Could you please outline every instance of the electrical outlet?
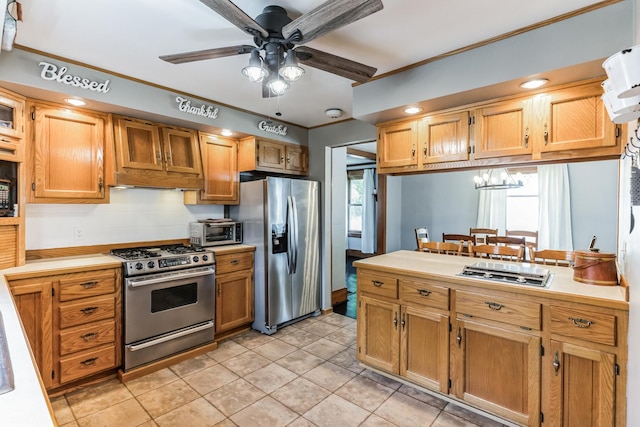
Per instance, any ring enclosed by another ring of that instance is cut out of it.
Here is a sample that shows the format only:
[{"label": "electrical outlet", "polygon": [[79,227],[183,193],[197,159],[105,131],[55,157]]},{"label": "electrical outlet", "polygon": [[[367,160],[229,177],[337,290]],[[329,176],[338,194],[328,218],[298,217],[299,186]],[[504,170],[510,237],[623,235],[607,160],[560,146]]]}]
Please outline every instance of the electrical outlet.
[{"label": "electrical outlet", "polygon": [[83,240],[84,238],[84,231],[82,227],[77,226],[73,228],[74,241],[75,240]]}]

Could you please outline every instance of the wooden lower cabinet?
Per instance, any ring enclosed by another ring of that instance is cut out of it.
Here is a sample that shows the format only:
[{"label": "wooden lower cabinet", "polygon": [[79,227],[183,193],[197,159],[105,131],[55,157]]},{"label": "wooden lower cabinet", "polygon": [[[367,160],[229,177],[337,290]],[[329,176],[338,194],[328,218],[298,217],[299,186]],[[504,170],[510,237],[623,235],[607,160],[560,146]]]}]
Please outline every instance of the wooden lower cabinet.
[{"label": "wooden lower cabinet", "polygon": [[543,293],[538,296],[516,292],[508,286],[503,290],[481,288],[463,284],[463,279],[448,280],[408,276],[406,272],[397,273],[386,268],[377,269],[358,267],[357,359],[364,365],[523,426],[586,427],[621,427],[625,426],[628,309],[613,308],[604,300],[601,306],[596,301],[578,302],[578,297]]},{"label": "wooden lower cabinet", "polygon": [[465,320],[458,320],[453,332],[456,338],[452,344],[452,383],[455,396],[475,406],[521,424],[529,426],[538,425],[540,416],[540,385],[541,341],[540,337]]},{"label": "wooden lower cabinet", "polygon": [[254,247],[238,251],[234,250],[227,254],[224,250],[216,251],[216,289],[215,334],[222,334],[247,325],[253,322],[254,316]]},{"label": "wooden lower cabinet", "polygon": [[44,275],[39,277],[8,279],[9,285],[45,387],[49,389],[59,389],[75,381],[119,366],[121,361],[121,303],[120,268],[109,268],[100,270],[76,271],[65,273],[58,272],[54,275]]}]

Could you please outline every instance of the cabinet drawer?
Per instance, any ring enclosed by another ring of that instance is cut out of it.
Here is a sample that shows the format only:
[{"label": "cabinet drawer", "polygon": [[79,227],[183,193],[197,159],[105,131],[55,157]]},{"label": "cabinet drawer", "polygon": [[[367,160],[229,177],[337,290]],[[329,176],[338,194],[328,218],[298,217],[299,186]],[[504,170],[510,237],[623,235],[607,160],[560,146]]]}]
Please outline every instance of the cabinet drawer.
[{"label": "cabinet drawer", "polygon": [[612,346],[616,345],[616,317],[612,315],[591,312],[579,309],[575,309],[553,306],[550,308],[551,318],[550,333],[570,337],[577,338]]},{"label": "cabinet drawer", "polygon": [[115,270],[106,270],[104,271],[74,274],[66,276],[60,280],[59,297],[59,301],[67,301],[82,298],[112,293],[115,292]]},{"label": "cabinet drawer", "polygon": [[60,354],[63,356],[72,353],[85,350],[105,344],[113,343],[115,338],[115,320],[109,320],[107,321],[97,322],[86,325],[65,329],[60,332]]},{"label": "cabinet drawer", "polygon": [[116,354],[115,347],[116,346],[112,345],[105,348],[84,352],[80,354],[60,359],[60,379],[61,383],[65,383],[111,368],[115,367]]},{"label": "cabinet drawer", "polygon": [[449,310],[449,289],[445,287],[429,284],[425,282],[409,280],[404,280],[400,280],[400,298],[406,303],[415,303],[429,306],[445,310]]},{"label": "cabinet drawer", "polygon": [[241,252],[243,253],[238,253],[222,255],[216,255],[216,274],[222,274],[235,271],[254,269],[254,265],[253,252]]},{"label": "cabinet drawer", "polygon": [[60,320],[60,329],[72,326],[84,324],[99,320],[113,318],[115,314],[115,304],[113,295],[112,296],[98,297],[89,298],[75,302],[69,303],[61,303],[59,308]]},{"label": "cabinet drawer", "polygon": [[358,270],[358,287],[361,292],[365,292],[393,298],[398,298],[398,280],[396,277],[389,275],[375,272]]},{"label": "cabinet drawer", "polygon": [[540,330],[541,305],[538,303],[523,301],[514,301],[511,297],[487,295],[458,291],[456,293],[456,312],[484,319],[506,323],[535,330]]}]

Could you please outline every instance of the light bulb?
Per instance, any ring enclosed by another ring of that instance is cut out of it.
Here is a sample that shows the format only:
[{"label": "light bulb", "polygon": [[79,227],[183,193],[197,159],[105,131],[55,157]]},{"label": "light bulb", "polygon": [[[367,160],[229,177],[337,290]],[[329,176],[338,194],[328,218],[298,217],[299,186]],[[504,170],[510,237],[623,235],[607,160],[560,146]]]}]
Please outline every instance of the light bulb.
[{"label": "light bulb", "polygon": [[282,95],[289,86],[290,85],[283,80],[281,79],[273,79],[275,80],[271,80],[268,84],[269,89],[276,95]]}]

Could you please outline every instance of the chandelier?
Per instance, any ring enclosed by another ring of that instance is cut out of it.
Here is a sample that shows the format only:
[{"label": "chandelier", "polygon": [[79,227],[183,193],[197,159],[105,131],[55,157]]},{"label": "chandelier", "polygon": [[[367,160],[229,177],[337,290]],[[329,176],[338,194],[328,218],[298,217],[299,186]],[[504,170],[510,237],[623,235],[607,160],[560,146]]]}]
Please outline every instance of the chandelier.
[{"label": "chandelier", "polygon": [[496,169],[490,169],[474,177],[475,188],[481,190],[509,189],[512,188],[521,188],[524,184],[522,173],[517,173],[515,177],[508,173],[507,168],[498,168]]},{"label": "chandelier", "polygon": [[[249,65],[242,69],[242,74],[248,78],[252,82],[263,82],[266,78],[266,86],[269,90],[270,94],[277,96],[282,95],[289,87],[289,82],[297,81],[304,73],[304,69],[299,66],[297,61],[296,54],[293,49],[287,49],[285,54],[283,44],[277,43],[267,43],[260,49],[257,48],[251,51]],[[260,54],[264,50],[264,57]]]}]

